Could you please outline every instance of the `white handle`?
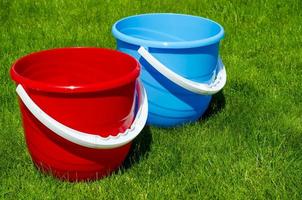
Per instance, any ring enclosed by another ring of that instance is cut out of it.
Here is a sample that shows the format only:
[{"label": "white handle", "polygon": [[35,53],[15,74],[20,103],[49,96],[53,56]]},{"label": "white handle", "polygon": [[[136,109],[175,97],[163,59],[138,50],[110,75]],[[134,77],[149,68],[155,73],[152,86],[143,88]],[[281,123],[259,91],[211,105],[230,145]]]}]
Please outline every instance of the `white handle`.
[{"label": "white handle", "polygon": [[143,129],[147,119],[148,110],[148,106],[146,94],[145,90],[141,84],[139,84],[139,89],[138,93],[140,94],[139,99],[139,108],[135,119],[131,127],[124,132],[119,134],[115,136],[102,137],[98,135],[81,132],[73,129],[62,124],[51,117],[39,108],[33,101],[26,92],[23,87],[19,84],[16,90],[20,98],[24,104],[33,115],[44,125],[51,130],[56,134],[64,138],[69,141],[85,147],[93,148],[98,149],[107,149],[116,148],[124,145],[128,143],[134,139]]},{"label": "white handle", "polygon": [[159,72],[167,78],[176,84],[190,91],[198,94],[209,95],[214,94],[218,92],[223,88],[226,83],[226,71],[224,66],[219,56],[218,60],[217,67],[218,72],[216,76],[216,78],[212,83],[208,84],[195,82],[187,79],[177,74],[168,68],[159,61],[152,55],[143,47],[142,46],[138,49],[138,53],[153,67]]}]

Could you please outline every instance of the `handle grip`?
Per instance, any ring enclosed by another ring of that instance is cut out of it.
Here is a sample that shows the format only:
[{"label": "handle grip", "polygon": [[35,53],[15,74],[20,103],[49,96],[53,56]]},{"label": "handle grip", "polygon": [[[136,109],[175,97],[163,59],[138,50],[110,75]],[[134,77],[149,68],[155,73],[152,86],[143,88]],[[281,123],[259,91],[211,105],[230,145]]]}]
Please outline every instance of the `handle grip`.
[{"label": "handle grip", "polygon": [[152,55],[143,47],[141,46],[138,50],[138,52],[150,65],[167,78],[171,81],[185,89],[198,94],[209,95],[210,95],[214,94],[218,92],[225,86],[226,82],[226,72],[225,67],[220,57],[218,59],[217,68],[218,72],[217,73],[216,78],[212,83],[208,84],[195,82],[187,79],[177,74],[164,65]]},{"label": "handle grip", "polygon": [[69,141],[82,146],[90,148],[101,149],[110,149],[119,147],[125,145],[131,141],[141,132],[145,125],[147,118],[148,110],[148,106],[146,94],[145,90],[140,82],[137,87],[137,92],[139,95],[139,106],[136,117],[133,122],[130,128],[121,133],[119,133],[115,136],[102,137],[98,135],[82,132],[71,128],[66,126],[59,122],[54,119],[46,113],[31,99],[25,90],[22,85],[19,84],[16,89],[17,93],[24,104],[33,115],[44,125],[56,134],[64,138]]}]

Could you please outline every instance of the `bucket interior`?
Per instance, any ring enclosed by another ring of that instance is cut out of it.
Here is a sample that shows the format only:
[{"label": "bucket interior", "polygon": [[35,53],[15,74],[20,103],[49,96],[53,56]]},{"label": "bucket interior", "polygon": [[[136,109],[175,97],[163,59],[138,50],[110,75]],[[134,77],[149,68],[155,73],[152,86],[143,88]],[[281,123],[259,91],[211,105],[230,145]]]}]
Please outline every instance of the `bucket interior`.
[{"label": "bucket interior", "polygon": [[137,78],[139,71],[139,67],[135,59],[125,54],[112,50],[97,48],[63,48],[61,49],[55,49],[43,51],[31,54],[20,59],[13,65],[11,73],[13,77],[17,82],[21,82],[25,80],[28,82],[35,83],[41,85],[53,86],[58,88],[71,87],[77,88],[78,87],[83,87],[95,84],[102,84],[109,83],[116,84],[125,81],[132,81]]},{"label": "bucket interior", "polygon": [[117,23],[115,28],[121,33],[138,39],[153,41],[166,42],[175,42],[194,41],[203,40],[217,35],[222,31],[222,27],[217,23],[208,19],[203,18],[194,16],[177,14],[147,14],[145,15],[141,15],[129,17],[122,20]]}]

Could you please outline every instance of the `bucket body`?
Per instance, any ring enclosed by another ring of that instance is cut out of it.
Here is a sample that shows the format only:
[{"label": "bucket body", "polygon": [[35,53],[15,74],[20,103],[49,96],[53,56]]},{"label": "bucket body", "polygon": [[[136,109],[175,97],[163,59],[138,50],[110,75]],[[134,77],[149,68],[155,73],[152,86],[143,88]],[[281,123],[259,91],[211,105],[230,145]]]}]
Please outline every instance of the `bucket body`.
[{"label": "bucket body", "polygon": [[[138,63],[129,56],[116,51],[98,48],[66,48],[62,49],[53,49],[31,54],[20,59],[12,66],[11,73],[13,80],[22,85],[32,100],[45,112],[50,116],[63,124],[76,130],[99,135],[103,137],[114,136],[130,127],[135,115],[134,108],[135,90],[136,80],[139,74]],[[41,124],[20,99],[20,104],[26,141],[32,159],[38,168],[59,178],[71,181],[90,180],[97,179],[109,174],[121,165],[128,153],[131,142],[120,147],[109,149],[95,149],[82,146],[69,141],[59,136]]]},{"label": "bucket body", "polygon": [[215,77],[219,47],[219,43],[224,34],[223,28],[218,24],[208,19],[194,16],[177,14],[145,14],[125,18],[115,23],[112,30],[113,34],[117,41],[117,49],[134,57],[140,62],[142,68],[141,79],[147,92],[149,106],[148,123],[153,125],[162,126],[174,126],[189,122],[195,121],[200,118],[207,108],[211,100],[211,95],[203,95],[192,92],[174,83],[158,71],[153,68],[138,52],[139,47],[143,47],[158,60],[169,69],[181,76],[192,81],[203,83],[210,83]]}]

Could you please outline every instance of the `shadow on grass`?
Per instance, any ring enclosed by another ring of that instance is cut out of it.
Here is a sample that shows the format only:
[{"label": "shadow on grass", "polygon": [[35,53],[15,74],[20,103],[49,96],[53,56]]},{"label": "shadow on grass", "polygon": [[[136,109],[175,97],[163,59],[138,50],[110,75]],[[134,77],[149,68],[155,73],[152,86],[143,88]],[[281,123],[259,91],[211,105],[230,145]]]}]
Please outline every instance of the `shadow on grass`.
[{"label": "shadow on grass", "polygon": [[[122,165],[121,164],[120,170],[124,171],[130,168],[137,163],[139,163],[141,159],[147,156],[151,146],[152,140],[152,135],[149,126],[145,126],[143,130],[137,137],[133,142],[130,151]],[[212,99],[210,104],[208,108],[200,119],[200,120],[204,121],[217,114],[223,110],[225,106],[226,100],[225,102],[225,97],[222,91],[221,91],[216,94],[212,96]]]},{"label": "shadow on grass", "polygon": [[207,120],[214,115],[215,115],[222,111],[225,107],[225,102],[226,104],[225,97],[222,91],[221,91],[216,94],[212,96],[212,98],[211,102],[209,106],[203,115],[199,120],[205,121]]},{"label": "shadow on grass", "polygon": [[150,151],[150,147],[152,142],[152,135],[150,131],[150,127],[149,126],[145,126],[145,127],[142,131],[135,139],[132,144],[130,151],[125,160],[121,166],[120,169],[123,171],[128,169],[135,164],[139,162],[140,162],[141,158],[145,157],[147,156],[149,151]]}]

